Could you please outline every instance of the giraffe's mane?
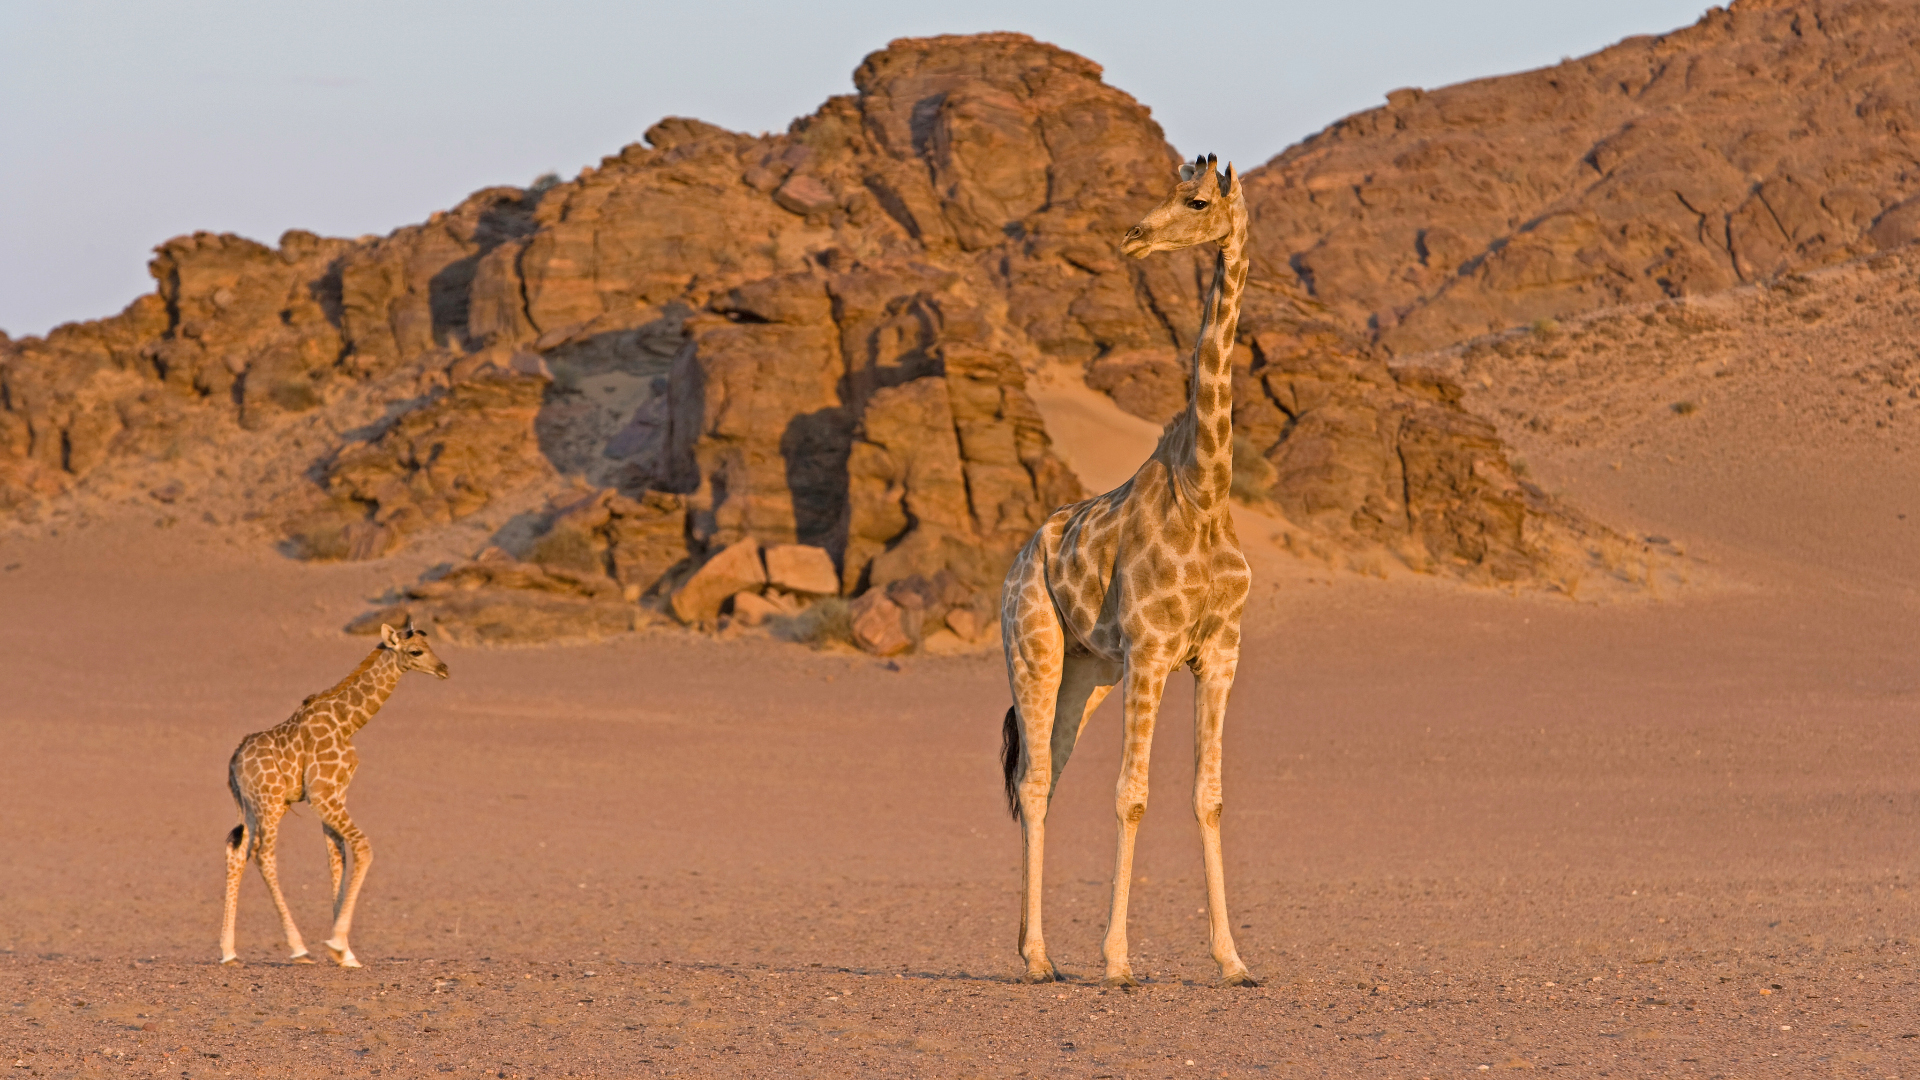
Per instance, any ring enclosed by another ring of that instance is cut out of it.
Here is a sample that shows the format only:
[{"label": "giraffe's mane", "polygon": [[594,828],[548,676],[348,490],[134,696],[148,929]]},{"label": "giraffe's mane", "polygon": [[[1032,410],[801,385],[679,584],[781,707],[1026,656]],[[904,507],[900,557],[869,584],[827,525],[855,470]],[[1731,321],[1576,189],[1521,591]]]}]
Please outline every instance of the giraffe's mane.
[{"label": "giraffe's mane", "polygon": [[359,665],[332,687],[325,691],[307,698],[308,703],[322,699],[331,698],[344,692],[373,666],[378,663],[383,653],[388,651],[383,643],[374,649]]},{"label": "giraffe's mane", "polygon": [[1164,427],[1158,443],[1149,460],[1157,459],[1163,462],[1176,497],[1191,504],[1199,503],[1194,479],[1190,474],[1195,448],[1195,418],[1190,410],[1175,415]]}]

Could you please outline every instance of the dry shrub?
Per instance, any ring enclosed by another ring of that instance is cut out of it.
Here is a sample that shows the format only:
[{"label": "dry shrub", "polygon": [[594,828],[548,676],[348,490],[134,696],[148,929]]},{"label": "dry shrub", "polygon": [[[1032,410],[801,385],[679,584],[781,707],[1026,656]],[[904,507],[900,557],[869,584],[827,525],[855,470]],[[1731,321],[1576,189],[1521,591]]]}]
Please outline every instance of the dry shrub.
[{"label": "dry shrub", "polygon": [[784,640],[808,644],[816,648],[844,645],[852,646],[853,638],[849,601],[838,597],[828,597],[816,601],[796,615],[776,617],[768,621],[770,629],[775,636]]},{"label": "dry shrub", "polygon": [[1277,473],[1274,467],[1257,449],[1246,435],[1235,433],[1232,443],[1232,475],[1230,491],[1232,496],[1249,505],[1258,506],[1267,503],[1272,488],[1277,479]]}]

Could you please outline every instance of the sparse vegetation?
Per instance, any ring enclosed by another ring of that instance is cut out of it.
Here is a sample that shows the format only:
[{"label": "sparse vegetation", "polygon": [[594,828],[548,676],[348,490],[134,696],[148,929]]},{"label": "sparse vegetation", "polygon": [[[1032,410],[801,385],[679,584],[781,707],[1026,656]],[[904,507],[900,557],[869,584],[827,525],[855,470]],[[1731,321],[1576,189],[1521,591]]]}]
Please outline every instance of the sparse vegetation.
[{"label": "sparse vegetation", "polygon": [[838,645],[852,646],[853,638],[849,601],[838,597],[828,597],[816,601],[796,615],[776,617],[769,621],[769,628],[774,635],[784,640],[808,644],[816,648]]},{"label": "sparse vegetation", "polygon": [[1233,438],[1233,468],[1230,492],[1232,497],[1250,505],[1258,506],[1266,503],[1272,488],[1278,477],[1275,469],[1244,434],[1236,432]]},{"label": "sparse vegetation", "polygon": [[1673,403],[1670,407],[1672,411],[1681,416],[1689,416],[1699,411],[1699,406],[1696,402],[1688,400]]},{"label": "sparse vegetation", "polygon": [[541,174],[526,188],[529,193],[538,196],[557,186],[562,182],[557,173],[551,171]]}]

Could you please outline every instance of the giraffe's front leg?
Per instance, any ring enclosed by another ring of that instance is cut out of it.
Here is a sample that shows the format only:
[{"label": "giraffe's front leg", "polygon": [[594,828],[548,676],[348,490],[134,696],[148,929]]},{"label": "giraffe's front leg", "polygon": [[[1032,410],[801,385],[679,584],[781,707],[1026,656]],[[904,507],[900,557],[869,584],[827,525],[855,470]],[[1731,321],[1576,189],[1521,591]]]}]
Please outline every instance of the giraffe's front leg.
[{"label": "giraffe's front leg", "polygon": [[343,967],[356,968],[362,966],[349,947],[349,936],[358,895],[372,860],[371,846],[364,834],[352,821],[339,797],[333,796],[315,800],[314,807],[328,829],[339,836],[352,849],[352,867],[343,898],[338,902],[332,936],[323,943],[335,961]]},{"label": "giraffe's front leg", "polygon": [[1210,950],[1219,967],[1223,986],[1258,986],[1236,950],[1226,903],[1220,825],[1224,804],[1222,774],[1224,716],[1238,657],[1222,655],[1196,667],[1196,711],[1194,810],[1201,829],[1208,904]]},{"label": "giraffe's front leg", "polygon": [[1146,811],[1150,749],[1157,713],[1168,671],[1167,665],[1151,656],[1130,657],[1121,681],[1125,694],[1124,738],[1121,770],[1116,790],[1117,847],[1108,930],[1102,947],[1105,964],[1104,983],[1109,986],[1125,988],[1140,985],[1131,971],[1126,926],[1134,850],[1138,827]]}]

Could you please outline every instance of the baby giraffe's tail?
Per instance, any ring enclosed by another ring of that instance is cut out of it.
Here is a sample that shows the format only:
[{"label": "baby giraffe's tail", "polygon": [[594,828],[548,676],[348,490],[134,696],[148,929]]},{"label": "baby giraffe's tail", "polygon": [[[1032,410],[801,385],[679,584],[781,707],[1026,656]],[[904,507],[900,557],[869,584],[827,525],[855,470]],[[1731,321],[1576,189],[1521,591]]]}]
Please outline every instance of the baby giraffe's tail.
[{"label": "baby giraffe's tail", "polygon": [[1018,784],[1023,748],[1016,708],[1011,706],[1007,711],[1003,726],[1003,743],[1001,753],[1006,797],[1011,815],[1017,822],[1021,816],[1018,794]]}]

